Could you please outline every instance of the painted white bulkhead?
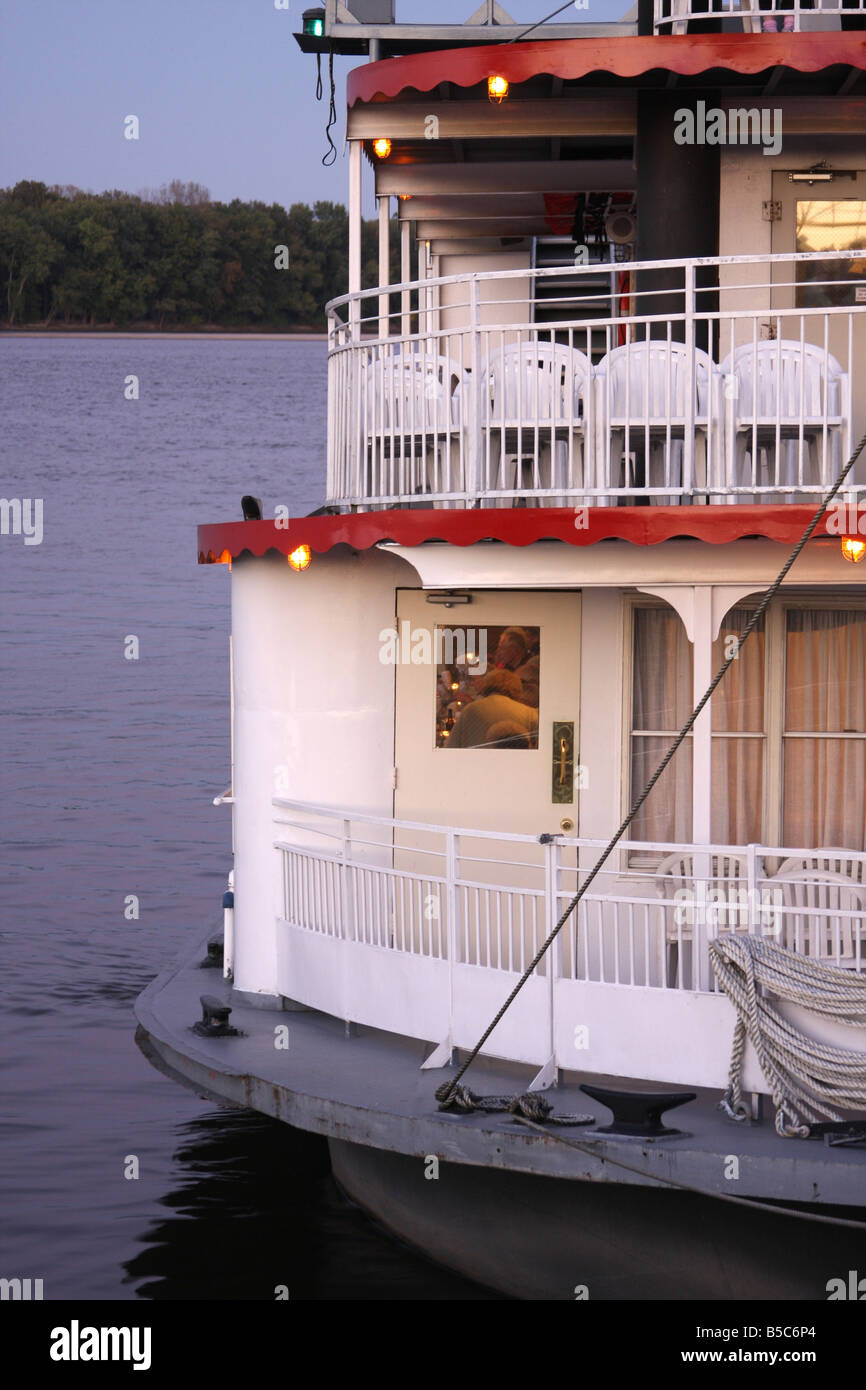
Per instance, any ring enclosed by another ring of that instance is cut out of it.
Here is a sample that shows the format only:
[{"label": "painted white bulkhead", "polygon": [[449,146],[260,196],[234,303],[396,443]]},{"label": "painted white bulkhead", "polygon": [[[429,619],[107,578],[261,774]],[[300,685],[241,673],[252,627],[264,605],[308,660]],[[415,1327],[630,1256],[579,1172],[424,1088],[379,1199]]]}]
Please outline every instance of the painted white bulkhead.
[{"label": "painted white bulkhead", "polygon": [[232,574],[233,675],[234,682],[235,988],[262,994],[279,994],[274,923],[278,906],[273,796],[284,795],[319,804],[390,816],[392,812],[392,776],[394,668],[379,662],[380,631],[393,625],[396,585],[412,585],[415,573],[399,558],[374,552],[357,553],[341,548],[315,557],[308,571],[295,574],[282,556],[236,559]]}]

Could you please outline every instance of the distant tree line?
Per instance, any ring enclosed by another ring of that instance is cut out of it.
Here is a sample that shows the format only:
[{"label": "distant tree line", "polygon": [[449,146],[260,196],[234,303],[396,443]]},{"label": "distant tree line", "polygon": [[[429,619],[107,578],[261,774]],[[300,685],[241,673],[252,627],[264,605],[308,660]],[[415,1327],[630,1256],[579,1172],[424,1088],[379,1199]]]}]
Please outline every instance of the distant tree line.
[{"label": "distant tree line", "polygon": [[[157,327],[217,325],[228,328],[323,329],[325,303],[348,289],[348,214],[344,206],[330,202],[295,203],[289,208],[257,202],[212,203],[205,187],[177,182],[135,195],[118,190],[96,194],[26,180],[0,192],[0,321],[7,326],[61,324],[112,327],[151,325]],[[364,288],[378,284],[377,222],[370,221],[363,226],[362,256]],[[392,265],[396,266],[398,232],[396,218],[392,223]]]}]

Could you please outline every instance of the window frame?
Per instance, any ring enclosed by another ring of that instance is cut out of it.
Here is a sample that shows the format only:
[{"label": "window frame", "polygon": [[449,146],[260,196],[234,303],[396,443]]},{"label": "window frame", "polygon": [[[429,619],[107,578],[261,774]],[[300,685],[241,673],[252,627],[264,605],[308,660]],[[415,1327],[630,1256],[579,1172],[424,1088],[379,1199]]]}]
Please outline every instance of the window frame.
[{"label": "window frame", "polygon": [[[710,738],[761,738],[763,745],[761,843],[770,846],[781,846],[785,804],[784,769],[785,732],[787,667],[787,615],[789,611],[866,611],[866,596],[839,596],[831,590],[826,596],[813,593],[776,596],[765,613],[764,732],[711,731]],[[638,593],[623,595],[625,606],[624,634],[622,743],[624,775],[622,780],[621,819],[627,815],[632,801],[633,743],[633,709],[635,612],[639,609],[669,610],[682,624],[682,619],[676,609],[655,596]],[[663,856],[659,851],[623,851],[623,870],[653,871]],[[837,737],[860,738],[866,745],[866,734],[813,733],[797,731],[796,737]],[[760,592],[731,604],[732,608],[756,609],[760,601]],[[630,829],[626,833],[628,839],[635,838]],[[770,792],[775,786],[779,789],[774,797]]]}]

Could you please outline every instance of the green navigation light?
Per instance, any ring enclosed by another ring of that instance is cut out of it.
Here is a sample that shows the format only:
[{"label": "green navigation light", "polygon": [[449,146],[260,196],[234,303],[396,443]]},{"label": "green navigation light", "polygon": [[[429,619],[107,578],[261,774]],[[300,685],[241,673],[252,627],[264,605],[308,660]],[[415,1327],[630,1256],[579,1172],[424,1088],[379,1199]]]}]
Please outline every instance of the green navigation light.
[{"label": "green navigation light", "polygon": [[324,34],[324,25],[325,13],[324,9],[311,9],[303,12],[302,23],[302,28],[304,35],[320,37]]}]

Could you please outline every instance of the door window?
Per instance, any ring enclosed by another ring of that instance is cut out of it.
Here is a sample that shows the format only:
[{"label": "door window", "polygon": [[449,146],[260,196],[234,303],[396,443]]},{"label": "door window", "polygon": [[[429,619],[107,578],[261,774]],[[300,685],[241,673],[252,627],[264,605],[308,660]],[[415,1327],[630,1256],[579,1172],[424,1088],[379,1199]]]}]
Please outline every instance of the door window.
[{"label": "door window", "polygon": [[866,302],[866,260],[862,250],[866,245],[866,200],[850,199],[820,199],[798,200],[796,204],[796,252],[819,253],[823,251],[860,250],[861,254],[850,259],[819,260],[797,263],[797,282],[796,307],[849,306]]},{"label": "door window", "polygon": [[436,665],[436,747],[443,748],[537,749],[540,666],[540,629],[535,627],[499,625],[482,628],[458,628],[439,626],[435,629]]}]

